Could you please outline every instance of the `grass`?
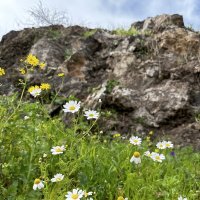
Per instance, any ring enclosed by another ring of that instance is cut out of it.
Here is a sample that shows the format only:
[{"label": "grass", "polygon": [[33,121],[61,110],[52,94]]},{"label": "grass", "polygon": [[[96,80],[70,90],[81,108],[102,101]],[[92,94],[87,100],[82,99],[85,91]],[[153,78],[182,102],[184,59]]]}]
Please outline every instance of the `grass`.
[{"label": "grass", "polygon": [[132,36],[143,35],[147,35],[145,36],[151,35],[151,32],[150,31],[146,31],[142,32],[143,31],[138,30],[135,28],[130,28],[127,30],[123,28],[119,28],[117,29],[112,31],[112,33],[120,36]]},{"label": "grass", "polygon": [[[155,162],[142,154],[147,150],[155,150],[155,144],[150,145],[144,137],[141,146],[136,146],[129,143],[128,139],[123,139],[120,137],[113,138],[110,136],[102,137],[99,133],[100,128],[96,125],[95,121],[88,121],[80,114],[67,114],[66,118],[70,120],[66,127],[62,121],[61,116],[52,119],[43,105],[38,102],[32,103],[24,100],[16,110],[18,103],[18,97],[15,95],[10,97],[0,96],[0,103],[0,186],[1,199],[12,200],[38,200],[42,199],[49,200],[55,199],[59,200],[64,199],[67,192],[77,187],[85,190],[95,192],[92,199],[105,200],[114,200],[121,196],[127,197],[131,200],[168,200],[177,199],[180,195],[185,196],[191,200],[196,200],[200,199],[200,154],[197,152],[193,152],[192,148],[174,149],[175,156],[170,155],[170,149],[160,151],[166,155],[166,159],[161,163]],[[138,165],[129,162],[134,151],[138,151],[141,155],[142,163]],[[52,155],[50,151],[52,147],[65,145],[66,151],[59,155]],[[41,190],[33,190],[33,183],[36,178],[45,181],[45,187]],[[56,184],[50,181],[56,173],[60,173],[64,175],[64,179]],[[135,135],[138,133],[131,133]]]}]

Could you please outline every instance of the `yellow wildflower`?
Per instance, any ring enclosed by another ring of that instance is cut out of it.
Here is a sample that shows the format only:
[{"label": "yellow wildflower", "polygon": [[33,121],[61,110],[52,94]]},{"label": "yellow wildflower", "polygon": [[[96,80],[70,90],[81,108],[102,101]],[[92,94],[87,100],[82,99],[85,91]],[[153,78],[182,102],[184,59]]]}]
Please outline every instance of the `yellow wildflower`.
[{"label": "yellow wildflower", "polygon": [[35,56],[31,54],[29,54],[26,59],[25,62],[28,64],[33,65],[31,66],[35,67],[39,65],[39,59]]},{"label": "yellow wildflower", "polygon": [[40,64],[39,62],[39,66],[42,70],[43,69],[46,67],[46,63],[45,62],[41,62]]},{"label": "yellow wildflower", "polygon": [[36,85],[34,86],[29,87],[28,91],[29,93],[35,90],[35,89],[39,89],[40,87]]},{"label": "yellow wildflower", "polygon": [[24,68],[20,68],[19,70],[22,75],[24,75],[26,72]]},{"label": "yellow wildflower", "polygon": [[117,138],[121,136],[119,133],[117,133],[113,135],[113,138]]},{"label": "yellow wildflower", "polygon": [[149,135],[153,135],[154,133],[155,132],[151,131],[150,130]]},{"label": "yellow wildflower", "polygon": [[5,70],[4,69],[0,67],[0,76],[6,75],[5,74]]},{"label": "yellow wildflower", "polygon": [[51,88],[50,84],[46,83],[42,83],[40,87],[42,90],[49,90]]},{"label": "yellow wildflower", "polygon": [[58,77],[63,77],[64,75],[64,73],[60,73],[59,72]]}]

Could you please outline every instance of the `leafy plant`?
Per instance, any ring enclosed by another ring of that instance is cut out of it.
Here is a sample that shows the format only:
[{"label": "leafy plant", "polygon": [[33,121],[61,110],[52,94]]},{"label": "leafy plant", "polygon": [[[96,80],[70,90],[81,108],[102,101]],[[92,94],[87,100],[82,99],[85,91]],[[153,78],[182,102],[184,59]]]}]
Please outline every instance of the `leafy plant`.
[{"label": "leafy plant", "polygon": [[111,81],[110,79],[107,83],[106,88],[106,93],[111,93],[114,87],[120,84],[119,81],[112,79]]},{"label": "leafy plant", "polygon": [[72,55],[73,53],[71,49],[66,49],[64,55],[65,59],[69,59]]}]

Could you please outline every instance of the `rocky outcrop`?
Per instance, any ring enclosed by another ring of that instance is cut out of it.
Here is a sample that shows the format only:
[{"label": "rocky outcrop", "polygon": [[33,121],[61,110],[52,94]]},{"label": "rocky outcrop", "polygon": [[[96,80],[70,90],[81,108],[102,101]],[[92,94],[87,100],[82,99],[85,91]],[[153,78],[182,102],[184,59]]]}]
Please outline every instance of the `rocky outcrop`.
[{"label": "rocky outcrop", "polygon": [[[6,69],[7,75],[0,78],[1,84],[0,94],[10,94],[20,89],[17,83],[19,78],[22,78],[16,69],[19,64],[19,60],[29,53],[35,54],[38,58],[46,62],[47,66],[42,73],[36,72],[28,77],[30,85],[46,82],[52,84],[52,90],[50,96],[56,91],[60,90],[60,97],[67,97],[72,94],[84,101],[85,107],[96,108],[100,106],[98,100],[101,99],[102,119],[100,122],[102,128],[106,133],[113,132],[119,132],[125,135],[134,133],[136,130],[142,134],[150,130],[154,130],[157,135],[171,138],[176,143],[182,145],[190,143],[196,148],[200,148],[200,126],[198,120],[198,113],[200,113],[200,34],[184,27],[183,18],[179,15],[161,15],[153,18],[149,18],[143,21],[132,24],[132,27],[138,29],[138,33],[131,36],[122,36],[111,31],[99,29],[93,30],[87,28],[76,26],[69,27],[55,26],[27,29],[20,31],[13,31],[4,36],[0,44],[0,65]],[[52,115],[61,109],[64,102],[63,98],[60,98],[51,110]],[[62,79],[56,75],[61,72],[65,74],[63,86],[61,85]],[[107,109],[110,113],[108,120],[103,114]]]},{"label": "rocky outcrop", "polygon": [[150,17],[143,21],[135,22],[130,26],[143,31],[149,30],[153,30],[154,31],[167,28],[171,26],[172,27],[179,27],[184,28],[183,16],[177,14],[171,15],[163,14],[165,15],[161,15],[154,17]]}]

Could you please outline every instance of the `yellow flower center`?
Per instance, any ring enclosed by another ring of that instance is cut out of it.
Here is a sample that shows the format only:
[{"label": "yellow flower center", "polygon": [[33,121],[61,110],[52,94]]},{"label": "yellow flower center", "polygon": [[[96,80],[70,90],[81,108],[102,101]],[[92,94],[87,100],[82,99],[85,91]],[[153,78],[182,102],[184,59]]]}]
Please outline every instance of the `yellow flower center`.
[{"label": "yellow flower center", "polygon": [[55,151],[58,152],[62,152],[62,150],[59,146],[58,149],[57,147]]},{"label": "yellow flower center", "polygon": [[77,108],[75,106],[71,106],[70,105],[69,110],[73,111]]},{"label": "yellow flower center", "polygon": [[138,140],[136,139],[135,138],[134,143],[138,143]]},{"label": "yellow flower center", "polygon": [[56,178],[56,181],[61,181],[63,179],[59,178]]},{"label": "yellow flower center", "polygon": [[72,194],[71,198],[72,196],[72,199],[78,199],[79,195],[78,197],[78,194]]},{"label": "yellow flower center", "polygon": [[166,146],[169,147],[171,145],[168,143],[166,143]]},{"label": "yellow flower center", "polygon": [[140,153],[138,152],[134,152],[133,156],[137,158],[141,157],[140,156]]},{"label": "yellow flower center", "polygon": [[40,179],[35,179],[34,184],[38,184],[42,181]]},{"label": "yellow flower center", "polygon": [[156,161],[157,160],[161,160],[160,157],[161,156],[155,156]]},{"label": "yellow flower center", "polygon": [[94,114],[89,114],[89,117],[94,117]]},{"label": "yellow flower center", "polygon": [[121,196],[116,199],[118,200],[123,200],[125,199]]}]

